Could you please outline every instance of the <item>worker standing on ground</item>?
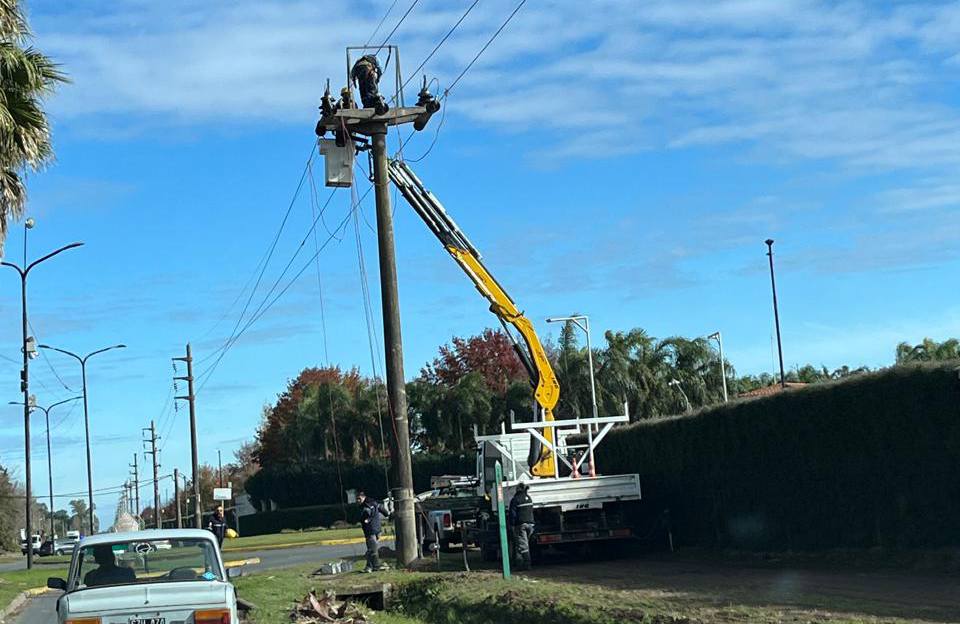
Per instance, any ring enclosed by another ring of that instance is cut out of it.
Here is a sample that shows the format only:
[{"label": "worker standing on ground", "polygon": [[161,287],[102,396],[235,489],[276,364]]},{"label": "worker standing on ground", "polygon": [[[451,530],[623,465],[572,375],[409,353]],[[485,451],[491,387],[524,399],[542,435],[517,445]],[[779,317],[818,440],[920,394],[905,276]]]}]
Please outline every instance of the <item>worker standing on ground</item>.
[{"label": "worker standing on ground", "polygon": [[517,569],[524,570],[530,569],[531,565],[530,540],[534,532],[535,526],[533,512],[533,503],[528,493],[528,487],[526,483],[520,482],[510,503],[508,517],[513,528],[514,532]]},{"label": "worker standing on ground", "polygon": [[224,509],[221,505],[215,509],[214,513],[209,522],[207,528],[216,536],[219,546],[222,547],[226,532],[228,527],[224,515]]},{"label": "worker standing on ground", "polygon": [[366,566],[362,572],[368,573],[387,568],[379,562],[379,539],[381,531],[381,515],[389,517],[389,513],[379,501],[367,496],[362,490],[357,493],[357,500],[361,508],[361,524],[365,539],[366,549]]}]

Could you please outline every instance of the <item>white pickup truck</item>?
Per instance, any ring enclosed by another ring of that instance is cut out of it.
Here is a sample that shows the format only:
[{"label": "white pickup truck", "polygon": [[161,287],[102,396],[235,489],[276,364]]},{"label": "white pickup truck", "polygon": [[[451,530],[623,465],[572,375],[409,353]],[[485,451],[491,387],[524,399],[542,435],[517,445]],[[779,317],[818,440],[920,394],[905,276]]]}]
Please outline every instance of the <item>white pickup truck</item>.
[{"label": "white pickup truck", "polygon": [[109,624],[235,624],[239,623],[235,590],[229,580],[213,533],[196,529],[170,529],[96,535],[82,539],[74,551],[67,579],[48,578],[48,587],[64,591],[57,601],[58,623]]}]

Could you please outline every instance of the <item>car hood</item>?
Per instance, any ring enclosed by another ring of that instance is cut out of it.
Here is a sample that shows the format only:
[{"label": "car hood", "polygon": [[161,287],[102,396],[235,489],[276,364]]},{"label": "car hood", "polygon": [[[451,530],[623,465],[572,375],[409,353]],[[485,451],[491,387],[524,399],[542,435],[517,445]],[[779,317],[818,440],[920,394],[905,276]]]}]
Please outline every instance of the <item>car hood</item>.
[{"label": "car hood", "polygon": [[90,613],[106,614],[114,612],[145,611],[160,610],[166,608],[217,605],[228,605],[232,596],[232,586],[227,583],[218,581],[186,581],[182,582],[148,583],[86,588],[68,593],[63,598],[67,611],[71,615]]}]

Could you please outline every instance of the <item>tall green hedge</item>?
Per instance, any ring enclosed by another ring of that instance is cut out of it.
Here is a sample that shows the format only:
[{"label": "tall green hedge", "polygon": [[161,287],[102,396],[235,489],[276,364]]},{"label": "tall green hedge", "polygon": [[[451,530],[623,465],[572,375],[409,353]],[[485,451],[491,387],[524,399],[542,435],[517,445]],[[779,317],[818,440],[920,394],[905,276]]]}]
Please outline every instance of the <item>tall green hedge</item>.
[{"label": "tall green hedge", "polygon": [[[310,463],[265,466],[245,483],[245,490],[261,508],[266,508],[265,501],[273,501],[279,508],[296,508],[321,505],[338,505],[342,499],[339,484],[341,477],[344,489],[362,489],[372,496],[383,499],[387,493],[385,473],[386,464],[378,461],[358,463],[341,463],[339,479],[336,462],[315,461]],[[445,474],[473,474],[475,470],[475,454],[471,451],[462,454],[440,455],[414,455],[412,464],[415,493],[429,489],[430,476]]]},{"label": "tall green hedge", "polygon": [[345,521],[351,524],[356,524],[360,522],[360,507],[356,505],[324,505],[282,509],[274,511],[263,512],[241,517],[240,535],[245,536],[251,536],[278,533],[284,530],[297,530],[320,527],[328,527],[339,521]]},{"label": "tall green hedge", "polygon": [[887,547],[906,548],[960,546],[960,382],[956,362],[952,364],[902,366],[833,383],[816,385],[764,398],[738,401],[683,417],[644,422],[613,431],[596,452],[601,473],[639,472],[645,511],[651,518],[669,508],[675,538],[680,544],[760,550]]}]

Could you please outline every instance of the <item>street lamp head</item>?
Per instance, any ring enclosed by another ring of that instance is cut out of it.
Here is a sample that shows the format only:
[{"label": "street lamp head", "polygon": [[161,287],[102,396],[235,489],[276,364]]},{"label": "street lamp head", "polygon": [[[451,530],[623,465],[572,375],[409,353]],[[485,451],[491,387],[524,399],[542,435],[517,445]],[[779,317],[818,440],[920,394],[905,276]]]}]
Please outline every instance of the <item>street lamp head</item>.
[{"label": "street lamp head", "polygon": [[719,340],[720,336],[720,332],[718,331],[707,336],[708,339],[715,339]]},{"label": "street lamp head", "polygon": [[28,229],[32,229],[35,225],[35,220],[32,218],[28,218],[24,223],[25,228]]},{"label": "street lamp head", "polygon": [[681,382],[677,379],[671,379],[671,381],[667,383],[670,386],[680,386]]},{"label": "street lamp head", "polygon": [[769,238],[765,240],[765,243],[768,247],[773,245],[774,241],[775,243],[774,239],[769,239]]}]

